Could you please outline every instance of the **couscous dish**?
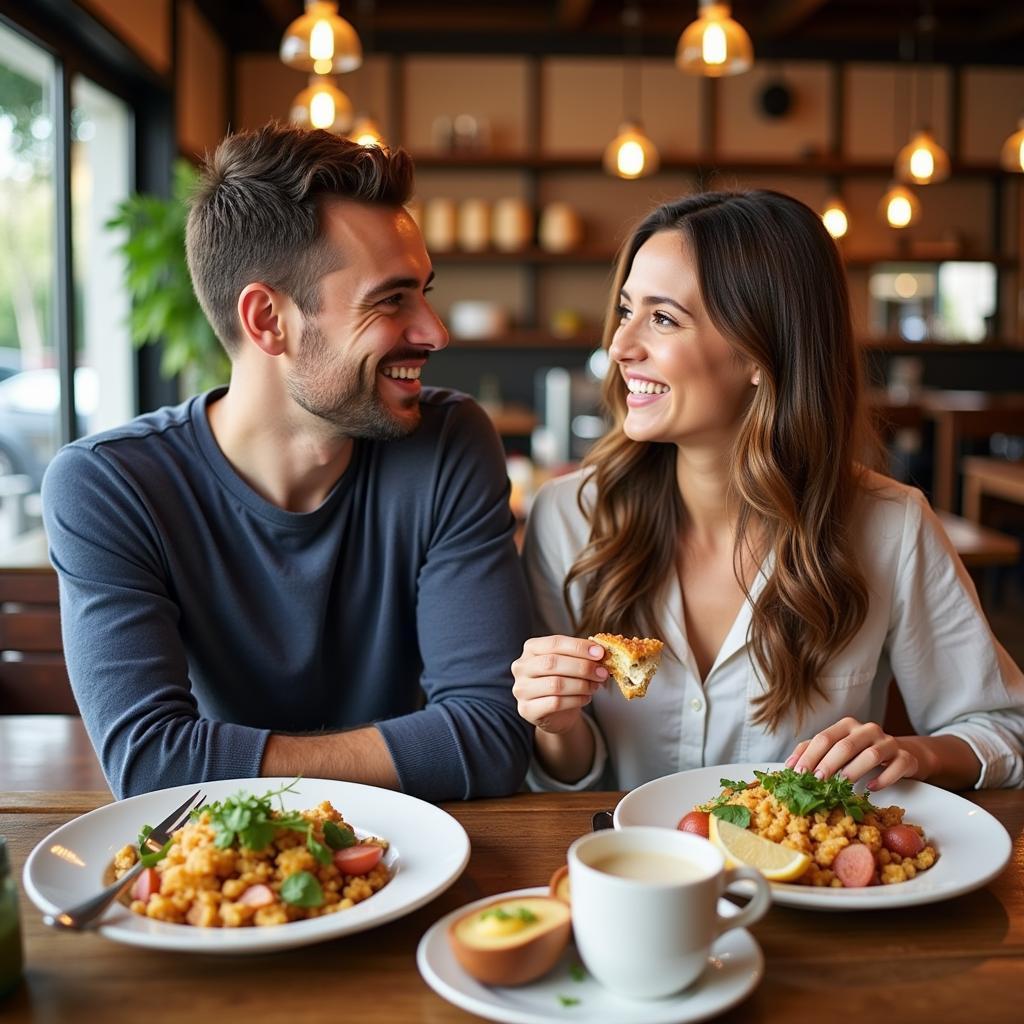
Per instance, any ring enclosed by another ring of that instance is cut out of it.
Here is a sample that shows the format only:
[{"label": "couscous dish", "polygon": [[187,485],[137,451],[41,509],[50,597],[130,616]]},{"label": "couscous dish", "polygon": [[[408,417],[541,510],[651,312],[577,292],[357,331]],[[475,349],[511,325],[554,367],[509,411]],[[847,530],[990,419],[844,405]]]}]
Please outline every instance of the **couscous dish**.
[{"label": "couscous dish", "polygon": [[821,781],[811,774],[785,770],[773,772],[755,772],[755,782],[721,780],[722,793],[685,815],[679,827],[698,832],[700,816],[714,815],[749,830],[767,840],[806,854],[810,863],[801,875],[791,880],[796,884],[821,887],[861,887],[866,885],[903,883],[933,866],[939,855],[919,825],[904,822],[904,809],[898,806],[874,807],[865,796],[855,793],[851,784],[841,775]]},{"label": "couscous dish", "polygon": [[368,898],[388,883],[392,875],[382,859],[389,843],[378,837],[357,838],[354,830],[327,800],[311,810],[289,811],[272,807],[272,800],[291,787],[258,796],[243,793],[198,810],[159,853],[151,853],[141,845],[148,831],[140,833],[140,846],[127,845],[114,857],[114,877],[121,877],[141,859],[146,865],[131,889],[131,911],[159,921],[204,927],[271,926],[343,911]]}]

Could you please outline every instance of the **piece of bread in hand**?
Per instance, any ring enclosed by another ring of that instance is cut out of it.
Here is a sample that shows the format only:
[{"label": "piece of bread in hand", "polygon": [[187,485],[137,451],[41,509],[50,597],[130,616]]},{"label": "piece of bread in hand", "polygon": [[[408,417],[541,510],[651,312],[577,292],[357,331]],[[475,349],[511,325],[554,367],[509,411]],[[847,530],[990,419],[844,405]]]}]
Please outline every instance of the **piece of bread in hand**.
[{"label": "piece of bread in hand", "polygon": [[603,646],[606,652],[602,662],[616,682],[627,700],[644,697],[651,679],[657,670],[663,646],[663,641],[650,638],[628,638],[618,634],[599,633],[587,638]]}]

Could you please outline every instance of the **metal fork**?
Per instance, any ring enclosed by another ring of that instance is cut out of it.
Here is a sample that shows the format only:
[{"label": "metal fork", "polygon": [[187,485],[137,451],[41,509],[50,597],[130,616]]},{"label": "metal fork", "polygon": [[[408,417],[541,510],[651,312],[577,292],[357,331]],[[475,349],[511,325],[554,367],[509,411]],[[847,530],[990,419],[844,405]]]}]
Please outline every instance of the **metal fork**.
[{"label": "metal fork", "polygon": [[[43,923],[56,929],[82,930],[99,917],[106,909],[137,877],[144,870],[141,857],[128,872],[96,896],[82,903],[53,915],[43,915]],[[196,791],[154,828],[142,844],[153,852],[159,852],[169,840],[174,831],[183,826],[192,812],[202,806],[205,799],[201,791]]]}]

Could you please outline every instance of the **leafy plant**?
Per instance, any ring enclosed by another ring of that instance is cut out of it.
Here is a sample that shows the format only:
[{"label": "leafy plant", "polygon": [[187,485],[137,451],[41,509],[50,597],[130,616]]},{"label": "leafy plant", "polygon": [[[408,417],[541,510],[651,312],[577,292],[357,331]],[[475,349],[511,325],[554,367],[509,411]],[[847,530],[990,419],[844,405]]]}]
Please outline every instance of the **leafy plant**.
[{"label": "leafy plant", "polygon": [[196,182],[196,171],[186,160],[177,160],[174,167],[173,194],[168,198],[135,194],[119,204],[116,215],[106,223],[108,230],[125,232],[118,246],[126,261],[126,285],[132,300],[130,327],[133,340],[137,346],[162,343],[161,373],[170,379],[185,370],[200,390],[227,382],[229,375],[229,360],[203,312],[194,292],[186,263],[185,240],[188,198]]}]

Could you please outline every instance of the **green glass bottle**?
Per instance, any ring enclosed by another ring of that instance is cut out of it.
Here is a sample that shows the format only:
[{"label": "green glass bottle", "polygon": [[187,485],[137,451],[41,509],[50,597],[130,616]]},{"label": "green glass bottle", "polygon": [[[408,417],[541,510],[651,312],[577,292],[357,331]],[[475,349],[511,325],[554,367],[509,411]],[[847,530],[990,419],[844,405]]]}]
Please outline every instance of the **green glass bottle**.
[{"label": "green glass bottle", "polygon": [[4,838],[0,836],[0,998],[4,997],[16,988],[21,980],[23,969],[23,959],[20,927],[17,884],[12,874],[8,847]]}]

